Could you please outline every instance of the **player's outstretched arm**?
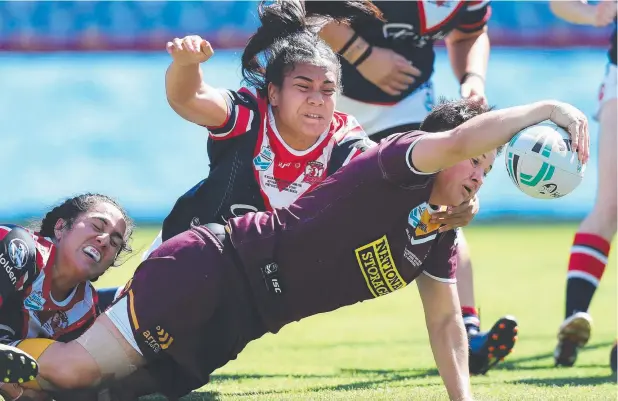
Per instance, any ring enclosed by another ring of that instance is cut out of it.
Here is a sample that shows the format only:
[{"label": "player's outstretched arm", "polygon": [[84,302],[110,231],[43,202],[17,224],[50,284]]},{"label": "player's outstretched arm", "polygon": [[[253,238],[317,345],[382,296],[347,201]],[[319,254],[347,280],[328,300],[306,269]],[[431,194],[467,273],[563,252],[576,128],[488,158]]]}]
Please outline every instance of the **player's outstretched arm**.
[{"label": "player's outstretched arm", "polygon": [[224,124],[228,116],[228,106],[220,91],[204,83],[200,63],[207,61],[214,53],[210,44],[198,36],[188,36],[181,39],[177,38],[167,44],[166,48],[173,60],[166,73],[166,93],[168,102],[174,111],[187,120],[196,124],[213,127]]},{"label": "player's outstretched arm", "polygon": [[468,342],[461,314],[456,285],[455,283],[443,283],[422,273],[416,280],[420,296],[423,304],[427,328],[431,346],[436,364],[451,400],[462,401],[472,401],[468,366]]},{"label": "player's outstretched arm", "polygon": [[444,169],[465,160],[482,155],[495,149],[511,140],[513,136],[523,129],[549,119],[568,131],[572,140],[572,149],[578,153],[579,158],[583,163],[587,162],[589,151],[589,136],[587,119],[583,113],[569,104],[550,100],[492,111],[474,117],[452,130],[430,134],[426,135],[415,144],[409,156],[411,164],[418,170],[422,172],[431,173]]},{"label": "player's outstretched arm", "polygon": [[586,0],[574,1],[554,0],[550,2],[550,7],[553,13],[558,17],[564,20],[575,24],[596,26],[600,27],[608,25],[616,18],[616,1],[601,1],[594,5],[588,4]]}]

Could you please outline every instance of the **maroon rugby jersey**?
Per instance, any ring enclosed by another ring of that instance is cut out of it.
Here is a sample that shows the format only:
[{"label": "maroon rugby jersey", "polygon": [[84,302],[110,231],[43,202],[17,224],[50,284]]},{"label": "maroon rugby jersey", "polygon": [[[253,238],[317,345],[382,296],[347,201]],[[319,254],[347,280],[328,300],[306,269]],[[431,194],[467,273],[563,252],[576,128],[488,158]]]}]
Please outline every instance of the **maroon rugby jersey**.
[{"label": "maroon rugby jersey", "polygon": [[268,329],[274,333],[287,323],[393,292],[404,287],[423,273],[437,280],[449,283],[454,282],[456,264],[455,231],[438,234],[439,225],[429,224],[430,209],[427,203],[432,189],[434,174],[420,174],[407,161],[409,152],[416,140],[427,134],[419,131],[393,136],[352,160],[348,166],[334,174],[286,209],[276,209],[271,213],[250,213],[241,218],[231,220],[228,225],[231,240],[239,256],[254,293],[256,304]]}]

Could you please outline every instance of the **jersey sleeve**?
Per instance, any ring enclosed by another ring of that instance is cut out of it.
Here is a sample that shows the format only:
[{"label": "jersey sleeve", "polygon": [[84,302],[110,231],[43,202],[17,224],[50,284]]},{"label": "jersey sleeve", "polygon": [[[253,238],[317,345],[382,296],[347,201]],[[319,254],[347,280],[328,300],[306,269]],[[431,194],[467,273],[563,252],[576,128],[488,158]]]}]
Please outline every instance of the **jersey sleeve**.
[{"label": "jersey sleeve", "polygon": [[431,134],[420,131],[410,131],[410,132],[392,135],[382,140],[378,146],[379,160],[380,168],[385,179],[397,185],[412,188],[421,185],[426,185],[435,175],[435,173],[425,173],[418,170],[411,164],[411,154],[415,145],[426,136]]},{"label": "jersey sleeve", "polygon": [[462,17],[457,27],[457,29],[463,32],[469,33],[477,31],[483,28],[487,23],[491,15],[492,10],[491,9],[490,1],[469,1],[467,5]]},{"label": "jersey sleeve", "polygon": [[457,252],[457,230],[450,230],[440,236],[436,243],[432,247],[431,253],[425,262],[423,273],[435,280],[449,284],[456,283],[456,275],[458,255]]},{"label": "jersey sleeve", "polygon": [[252,89],[243,87],[237,91],[229,90],[220,90],[226,101],[227,107],[227,117],[225,122],[219,126],[207,126],[209,133],[209,138],[215,141],[226,140],[243,134],[254,128],[254,124],[259,124],[259,98],[255,89]]},{"label": "jersey sleeve", "polygon": [[329,176],[335,173],[337,170],[346,165],[355,157],[378,144],[371,140],[354,117],[340,113],[336,113],[335,117],[342,119],[342,126],[335,135],[336,144],[331,154],[328,165],[327,174]]},{"label": "jersey sleeve", "polygon": [[2,307],[4,300],[13,294],[20,291],[37,277],[38,270],[36,241],[32,233],[21,227],[14,225],[0,225],[0,307]]}]

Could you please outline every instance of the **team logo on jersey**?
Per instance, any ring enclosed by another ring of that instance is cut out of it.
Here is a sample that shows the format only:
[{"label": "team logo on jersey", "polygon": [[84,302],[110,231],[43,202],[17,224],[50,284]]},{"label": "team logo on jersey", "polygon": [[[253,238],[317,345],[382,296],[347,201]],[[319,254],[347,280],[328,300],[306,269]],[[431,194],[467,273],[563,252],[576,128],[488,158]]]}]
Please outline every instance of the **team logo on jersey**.
[{"label": "team logo on jersey", "polygon": [[356,249],[355,251],[357,260],[368,287],[374,297],[385,295],[402,288],[407,285],[399,273],[393,259],[387,237],[385,235],[377,240]]},{"label": "team logo on jersey", "polygon": [[267,146],[263,146],[259,154],[253,159],[253,163],[255,167],[258,171],[264,171],[268,169],[272,164],[274,159],[274,155],[271,149]]},{"label": "team logo on jersey", "polygon": [[24,301],[24,305],[26,309],[34,311],[38,311],[42,310],[45,303],[46,303],[46,299],[42,295],[42,291],[35,291],[30,294]]},{"label": "team logo on jersey", "polygon": [[13,267],[19,270],[23,268],[27,264],[28,260],[29,250],[27,245],[22,239],[18,238],[14,238],[9,242],[8,249],[8,255],[13,265]]},{"label": "team logo on jersey", "polygon": [[410,239],[410,243],[414,245],[424,243],[432,240],[436,238],[440,224],[438,223],[430,223],[431,210],[426,202],[412,209],[408,217],[408,223],[409,225],[408,232]]},{"label": "team logo on jersey", "polygon": [[309,161],[305,166],[305,170],[304,175],[303,182],[311,184],[314,184],[320,181],[324,172],[324,164],[320,162],[316,161]]},{"label": "team logo on jersey", "polygon": [[57,311],[45,324],[43,327],[52,335],[64,330],[69,326],[69,319],[67,315],[64,311]]}]

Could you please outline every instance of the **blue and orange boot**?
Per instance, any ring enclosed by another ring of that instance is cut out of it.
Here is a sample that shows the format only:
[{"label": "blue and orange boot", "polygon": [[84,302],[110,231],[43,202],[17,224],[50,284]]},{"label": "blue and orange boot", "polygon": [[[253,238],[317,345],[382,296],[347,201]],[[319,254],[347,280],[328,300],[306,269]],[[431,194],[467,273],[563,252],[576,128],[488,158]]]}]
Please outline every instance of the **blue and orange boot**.
[{"label": "blue and orange boot", "polygon": [[511,316],[504,316],[497,321],[489,331],[476,333],[468,331],[469,343],[469,366],[470,374],[485,374],[512,352],[517,339],[518,325],[516,319]]}]

